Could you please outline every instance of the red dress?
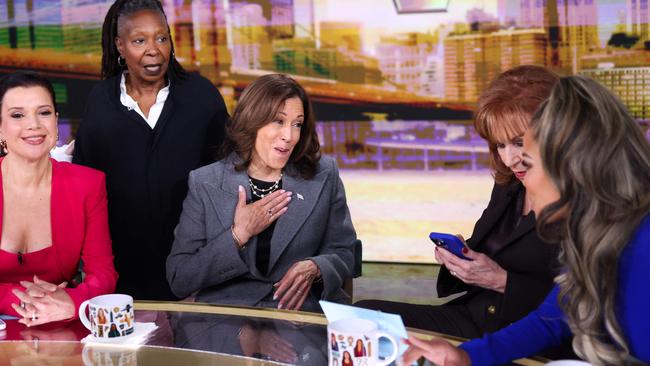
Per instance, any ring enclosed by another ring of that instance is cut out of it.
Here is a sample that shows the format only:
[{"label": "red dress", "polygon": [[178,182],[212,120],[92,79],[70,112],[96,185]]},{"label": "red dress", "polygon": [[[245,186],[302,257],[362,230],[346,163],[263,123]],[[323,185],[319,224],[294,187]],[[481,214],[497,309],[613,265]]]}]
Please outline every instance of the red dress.
[{"label": "red dress", "polygon": [[2,282],[17,283],[20,281],[33,281],[33,276],[36,275],[41,279],[51,283],[58,284],[66,280],[61,273],[57,271],[52,271],[51,268],[56,268],[56,259],[54,255],[54,248],[52,246],[33,252],[22,254],[19,262],[17,253],[13,253],[0,249],[0,278]]},{"label": "red dress", "polygon": [[[117,278],[113,263],[113,258],[108,223],[107,203],[104,174],[93,169],[50,159],[52,166],[51,213],[52,246],[35,252],[22,254],[23,264],[19,264],[17,255],[0,249],[0,314],[18,315],[11,306],[12,303],[19,304],[20,300],[10,291],[15,288],[25,290],[17,281],[24,280],[32,281],[34,272],[44,280],[56,284],[67,281],[71,287],[73,279],[77,273],[80,260],[83,261],[83,271],[85,275],[83,281],[74,288],[64,289],[72,299],[77,309],[83,301],[99,295],[110,293],[114,291]],[[0,189],[0,235],[2,232],[3,197]],[[2,177],[0,169],[0,188],[2,188]],[[0,166],[4,159],[0,159]]]}]

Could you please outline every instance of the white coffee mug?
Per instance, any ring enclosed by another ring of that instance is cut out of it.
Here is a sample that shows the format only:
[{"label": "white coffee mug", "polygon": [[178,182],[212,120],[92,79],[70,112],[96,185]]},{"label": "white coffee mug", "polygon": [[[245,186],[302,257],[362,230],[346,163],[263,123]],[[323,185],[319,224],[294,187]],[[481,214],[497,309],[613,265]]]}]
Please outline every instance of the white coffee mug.
[{"label": "white coffee mug", "polygon": [[[122,337],[132,334],[134,330],[134,318],[133,299],[130,295],[116,294],[109,294],[95,297],[82,303],[79,309],[79,316],[80,320],[86,328],[90,330],[93,336],[101,339]],[[88,315],[86,315],[86,307],[88,310]]]},{"label": "white coffee mug", "polygon": [[[389,364],[395,360],[398,354],[398,346],[397,339],[393,336],[385,332],[379,331],[376,323],[369,320],[357,318],[337,320],[328,325],[328,342],[329,366],[384,366]],[[392,354],[383,360],[379,359],[378,350],[379,338],[384,338],[390,341],[392,345]]]}]

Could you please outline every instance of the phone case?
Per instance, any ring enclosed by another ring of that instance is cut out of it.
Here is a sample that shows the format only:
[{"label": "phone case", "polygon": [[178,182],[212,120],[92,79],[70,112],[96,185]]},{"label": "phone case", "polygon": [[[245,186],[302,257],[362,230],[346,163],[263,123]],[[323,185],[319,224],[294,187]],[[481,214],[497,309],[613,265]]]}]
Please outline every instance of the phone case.
[{"label": "phone case", "polygon": [[459,257],[466,260],[471,260],[471,259],[463,255],[462,251],[465,246],[463,242],[459,238],[454,235],[448,234],[443,233],[431,232],[429,237],[433,243],[437,246],[444,248]]}]

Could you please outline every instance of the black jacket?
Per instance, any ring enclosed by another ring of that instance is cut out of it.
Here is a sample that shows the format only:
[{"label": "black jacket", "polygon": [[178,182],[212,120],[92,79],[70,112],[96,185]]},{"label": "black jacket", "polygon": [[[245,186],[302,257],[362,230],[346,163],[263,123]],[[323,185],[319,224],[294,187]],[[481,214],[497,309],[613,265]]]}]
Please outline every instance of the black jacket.
[{"label": "black jacket", "polygon": [[[532,217],[523,220],[491,258],[508,272],[505,294],[466,284],[450,274],[446,267],[441,267],[436,288],[440,297],[445,297],[458,292],[468,291],[463,295],[447,304],[465,304],[477,326],[484,332],[492,332],[520,319],[536,308],[544,299],[553,286],[553,279],[558,269],[556,258],[558,254],[559,245],[544,242],[537,236],[534,219]],[[476,224],[471,238],[467,240],[468,246],[478,252],[482,251],[483,240],[497,224],[509,205],[517,196],[520,190],[524,189],[521,183],[515,182],[508,185],[494,185],[489,204]]]},{"label": "black jacket", "polygon": [[76,136],[73,162],[93,167],[106,173],[110,229],[116,268],[119,274],[117,292],[130,294],[138,299],[177,299],[171,292],[165,276],[165,263],[174,238],[173,231],[177,223],[187,191],[187,179],[190,171],[214,161],[214,155],[223,138],[227,112],[223,99],[214,85],[200,75],[190,74],[183,79],[170,79],[170,92],[154,130],[133,110],[129,110],[121,104],[119,86],[121,75],[107,79],[97,84],[90,93],[82,122]]}]

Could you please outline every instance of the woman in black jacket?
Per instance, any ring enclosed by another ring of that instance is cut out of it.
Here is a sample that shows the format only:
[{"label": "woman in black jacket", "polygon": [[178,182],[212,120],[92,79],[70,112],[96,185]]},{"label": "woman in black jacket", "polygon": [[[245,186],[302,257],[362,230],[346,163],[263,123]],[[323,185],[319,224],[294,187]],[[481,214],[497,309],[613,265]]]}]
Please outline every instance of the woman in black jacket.
[{"label": "woman in black jacket", "polygon": [[94,88],[89,96],[83,120],[77,134],[73,161],[105,172],[107,181],[109,219],[116,268],[119,274],[117,292],[130,294],[137,299],[175,300],[166,279],[165,264],[174,238],[173,231],[178,221],[183,200],[187,192],[187,179],[190,171],[212,162],[215,150],[222,141],[227,112],[222,98],[217,89],[206,79],[200,76],[186,73],[175,58],[170,32],[162,6],[158,0],[117,0],[110,8],[103,25],[102,81]]},{"label": "woman in black jacket", "polygon": [[474,121],[477,132],[488,141],[495,184],[489,204],[478,221],[464,251],[464,255],[472,260],[462,259],[444,249],[436,248],[436,258],[441,265],[437,284],[438,296],[443,297],[462,292],[466,293],[447,303],[439,306],[407,304],[375,300],[360,301],[357,305],[364,307],[400,314],[407,326],[468,338],[479,337],[484,333],[499,329],[521,318],[540,304],[552,287],[555,270],[554,262],[557,252],[557,246],[543,242],[536,234],[534,214],[531,210],[531,203],[521,182],[525,177],[527,170],[519,157],[523,136],[528,126],[529,119],[539,105],[547,98],[558,79],[556,75],[543,68],[534,66],[521,66],[501,74],[481,95]]}]

